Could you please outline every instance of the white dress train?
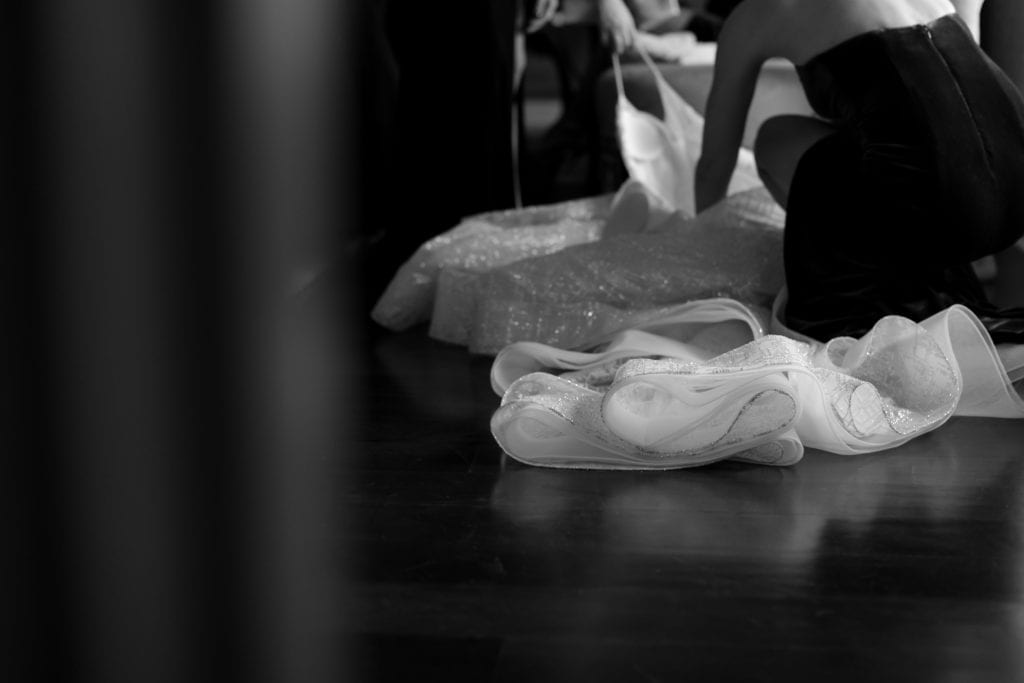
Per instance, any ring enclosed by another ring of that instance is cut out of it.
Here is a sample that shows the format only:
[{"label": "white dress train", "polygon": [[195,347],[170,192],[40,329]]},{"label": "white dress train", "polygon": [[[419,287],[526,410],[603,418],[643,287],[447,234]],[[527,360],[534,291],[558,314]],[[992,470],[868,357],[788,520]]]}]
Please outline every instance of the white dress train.
[{"label": "white dress train", "polygon": [[[536,344],[513,344],[496,357],[491,382],[503,399],[491,422],[492,433],[507,454],[527,464],[563,468],[616,469],[666,469],[698,466],[726,458],[772,465],[792,465],[802,458],[804,446],[839,454],[869,453],[894,447],[940,426],[953,415],[1024,418],[1024,401],[1021,397],[1024,361],[1020,346],[994,347],[981,323],[968,308],[956,305],[918,324],[896,315],[883,318],[862,339],[836,338],[825,344],[747,329],[755,339],[708,359],[708,347],[627,332],[601,352],[574,355]],[[694,302],[691,312],[700,317],[703,302]],[[705,322],[708,330],[729,323]]]},{"label": "white dress train", "polygon": [[958,304],[920,323],[894,316],[883,318],[861,339],[841,337],[822,344],[789,330],[780,320],[786,297],[782,264],[783,211],[757,182],[750,152],[741,155],[728,198],[694,217],[685,182],[699,151],[701,120],[680,98],[661,92],[668,114],[664,122],[634,110],[620,97],[619,122],[625,160],[633,177],[614,195],[474,216],[422,246],[395,276],[371,314],[378,323],[395,331],[429,321],[429,335],[495,357],[490,380],[502,403],[491,418],[492,433],[505,452],[526,464],[559,468],[660,469],[691,467],[728,459],[771,465],[792,465],[802,458],[805,446],[843,455],[887,450],[934,429],[954,415],[1024,418],[1024,345],[995,346],[973,312]]}]

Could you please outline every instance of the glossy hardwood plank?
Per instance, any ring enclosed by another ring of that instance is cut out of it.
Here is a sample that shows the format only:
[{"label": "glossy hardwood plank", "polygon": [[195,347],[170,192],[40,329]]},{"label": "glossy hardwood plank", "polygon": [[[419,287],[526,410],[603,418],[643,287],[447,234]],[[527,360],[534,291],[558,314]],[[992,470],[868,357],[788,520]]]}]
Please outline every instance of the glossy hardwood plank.
[{"label": "glossy hardwood plank", "polygon": [[502,455],[489,433],[489,417],[499,403],[488,383],[489,360],[428,339],[423,329],[371,337],[354,372],[367,393],[340,506],[348,517],[352,555],[351,609],[356,666],[366,680],[662,680],[1011,681],[1024,679],[1024,446],[1024,421],[956,418],[934,432],[885,453],[848,457],[810,451],[795,468],[778,469],[726,462],[703,468],[660,473],[563,471],[526,467]]}]

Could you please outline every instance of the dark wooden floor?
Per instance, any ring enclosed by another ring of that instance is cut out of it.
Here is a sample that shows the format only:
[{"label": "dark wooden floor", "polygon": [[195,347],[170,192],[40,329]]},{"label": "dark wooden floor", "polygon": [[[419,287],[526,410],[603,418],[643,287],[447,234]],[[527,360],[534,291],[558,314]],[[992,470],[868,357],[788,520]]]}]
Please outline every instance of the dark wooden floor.
[{"label": "dark wooden floor", "polygon": [[505,458],[489,434],[488,420],[499,401],[488,385],[489,359],[429,340],[422,328],[404,334],[372,334],[358,347],[353,379],[367,388],[344,498],[350,531],[353,664],[364,681],[1024,681],[1024,421],[955,418],[944,427],[892,451],[852,458],[812,451],[790,470],[726,463],[699,469],[646,474],[532,469]]}]

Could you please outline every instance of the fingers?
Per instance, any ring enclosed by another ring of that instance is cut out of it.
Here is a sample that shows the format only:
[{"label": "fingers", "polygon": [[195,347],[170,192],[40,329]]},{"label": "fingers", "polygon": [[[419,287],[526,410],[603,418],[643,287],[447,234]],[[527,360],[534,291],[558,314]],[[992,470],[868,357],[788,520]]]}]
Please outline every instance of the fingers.
[{"label": "fingers", "polygon": [[620,54],[634,46],[636,34],[636,24],[631,12],[622,0],[600,0],[598,7],[598,14],[606,44]]},{"label": "fingers", "polygon": [[609,47],[614,50],[616,54],[621,54],[626,51],[633,48],[636,43],[636,32],[630,27],[621,25],[607,28],[604,33],[605,44]]},{"label": "fingers", "polygon": [[558,10],[558,0],[538,0],[535,9],[535,18],[538,20],[550,20]]},{"label": "fingers", "polygon": [[534,10],[534,16],[526,30],[529,33],[535,32],[551,22],[557,12],[559,3],[558,0],[537,0]]},{"label": "fingers", "polygon": [[629,28],[625,28],[617,33],[615,39],[616,49],[619,54],[632,48],[636,41],[636,32]]},{"label": "fingers", "polygon": [[649,54],[654,60],[670,62],[684,62],[697,46],[696,36],[689,32],[679,32],[656,35],[639,32],[635,39],[635,46]]}]

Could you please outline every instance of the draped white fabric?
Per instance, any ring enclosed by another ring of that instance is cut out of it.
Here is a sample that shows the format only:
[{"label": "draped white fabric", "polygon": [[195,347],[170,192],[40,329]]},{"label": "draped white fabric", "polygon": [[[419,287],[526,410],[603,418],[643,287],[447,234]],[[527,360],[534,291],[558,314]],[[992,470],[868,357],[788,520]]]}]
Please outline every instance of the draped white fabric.
[{"label": "draped white fabric", "polygon": [[[625,93],[618,57],[613,56],[613,68],[617,90],[616,117],[617,136],[624,164],[631,178],[643,184],[654,196],[661,205],[679,211],[688,217],[696,214],[694,188],[695,169],[703,144],[703,117],[674,90],[648,55],[642,50],[637,51],[651,72],[664,114],[659,118],[634,106]],[[761,186],[753,154],[749,149],[742,148],[727,191],[731,194]]]},{"label": "draped white fabric", "polygon": [[782,284],[781,239],[784,214],[762,186],[751,151],[742,148],[729,187],[729,198],[694,219],[693,173],[702,145],[703,119],[668,83],[647,56],[642,54],[653,75],[665,115],[660,119],[631,105],[618,78],[617,129],[623,160],[631,177],[613,198],[609,195],[509,211],[497,211],[468,217],[458,225],[424,244],[398,271],[372,311],[374,321],[396,331],[429,321],[431,337],[465,346],[477,353],[494,354],[511,342],[528,339],[575,348],[587,347],[622,329],[641,326],[672,313],[675,306],[698,298],[731,297],[756,306],[767,306]]},{"label": "draped white fabric", "polygon": [[[1024,418],[1020,379],[1024,376],[1024,358],[1020,346],[995,347],[973,312],[956,305],[918,324],[894,315],[882,319],[862,339],[838,338],[825,344],[760,332],[755,315],[734,301],[730,318],[724,301],[693,302],[675,321],[686,323],[687,337],[671,339],[639,331],[624,332],[599,352],[588,354],[566,352],[534,343],[512,344],[496,357],[492,370],[492,384],[503,399],[490,424],[496,440],[511,457],[532,465],[569,468],[618,469],[664,469],[696,466],[728,458],[764,464],[790,465],[800,460],[805,446],[838,454],[868,453],[894,447],[940,426],[953,415]],[[746,334],[750,340],[709,359],[711,354]]]},{"label": "draped white fabric", "polygon": [[472,352],[493,355],[514,341],[532,340],[564,348],[590,348],[624,329],[646,327],[672,316],[677,307],[695,299],[732,298],[757,311],[768,309],[783,283],[782,244],[784,213],[762,187],[735,194],[695,218],[661,208],[644,186],[629,180],[614,198],[601,197],[512,212],[502,212],[473,217],[422,246],[398,271],[371,313],[375,321],[389,329],[400,330],[429,321],[432,338],[467,346]]},{"label": "draped white fabric", "polygon": [[[502,402],[490,422],[495,439],[511,457],[532,465],[567,468],[662,469],[698,466],[726,458],[774,466],[798,463],[807,447],[839,454],[867,453],[892,448],[940,426],[953,415],[1024,418],[1024,345],[994,346],[983,326],[969,309],[956,305],[920,323],[894,316],[884,318],[862,339],[838,338],[824,344],[789,331],[780,315],[785,303],[782,260],[784,213],[761,186],[742,189],[694,218],[678,197],[663,197],[645,181],[641,155],[629,153],[630,135],[622,136],[635,176],[614,195],[472,217],[424,245],[398,272],[372,313],[375,321],[395,330],[430,320],[430,335],[480,353],[497,354],[490,379]],[[665,123],[631,116],[624,104],[625,122],[693,144],[701,122],[694,112],[671,106]]]}]

